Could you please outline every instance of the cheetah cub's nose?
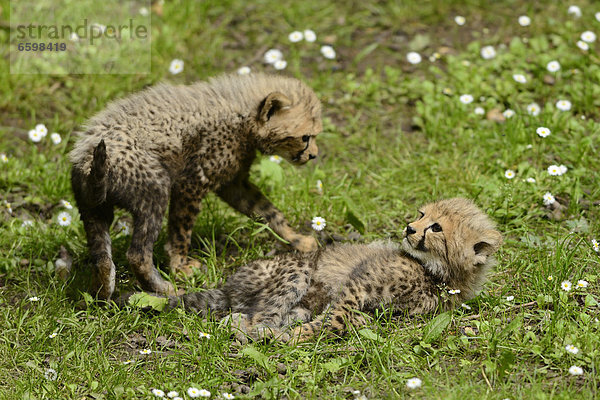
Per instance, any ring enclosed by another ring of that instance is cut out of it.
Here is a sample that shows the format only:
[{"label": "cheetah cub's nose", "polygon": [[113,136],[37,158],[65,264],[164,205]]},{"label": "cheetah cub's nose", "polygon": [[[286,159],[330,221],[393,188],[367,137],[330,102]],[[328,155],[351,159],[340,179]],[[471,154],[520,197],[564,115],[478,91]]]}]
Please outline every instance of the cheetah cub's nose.
[{"label": "cheetah cub's nose", "polygon": [[309,154],[309,160],[315,159],[317,156],[312,154]]},{"label": "cheetah cub's nose", "polygon": [[406,236],[416,233],[416,230],[412,227],[409,225],[411,224],[407,225],[406,230]]}]

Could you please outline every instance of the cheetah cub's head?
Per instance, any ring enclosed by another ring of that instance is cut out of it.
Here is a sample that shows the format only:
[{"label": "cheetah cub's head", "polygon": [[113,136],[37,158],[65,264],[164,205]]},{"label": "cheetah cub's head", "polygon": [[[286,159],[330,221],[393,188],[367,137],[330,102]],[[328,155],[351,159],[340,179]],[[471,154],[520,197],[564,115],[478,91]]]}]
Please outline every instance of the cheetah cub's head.
[{"label": "cheetah cub's head", "polygon": [[402,246],[405,251],[420,261],[428,271],[438,279],[445,283],[448,289],[460,289],[460,301],[473,297],[474,292],[478,290],[485,279],[487,270],[495,264],[494,254],[502,243],[502,237],[491,220],[472,201],[462,198],[454,198],[425,205],[419,211],[420,217],[405,228]]},{"label": "cheetah cub's head", "polygon": [[289,97],[279,92],[272,92],[262,101],[259,107],[257,118],[259,145],[259,150],[264,154],[269,155],[273,154],[278,155],[290,162],[297,165],[301,165],[318,156],[318,148],[316,144],[316,135],[322,131],[321,110],[321,105],[315,94],[310,90],[305,88],[294,95]]}]

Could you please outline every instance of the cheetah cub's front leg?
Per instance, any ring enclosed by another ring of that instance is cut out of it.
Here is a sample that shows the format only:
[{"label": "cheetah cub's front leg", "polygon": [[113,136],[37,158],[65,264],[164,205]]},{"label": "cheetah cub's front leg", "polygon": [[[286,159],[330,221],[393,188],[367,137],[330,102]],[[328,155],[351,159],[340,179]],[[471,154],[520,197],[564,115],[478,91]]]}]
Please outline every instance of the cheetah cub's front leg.
[{"label": "cheetah cub's front leg", "polygon": [[224,186],[218,191],[218,195],[231,206],[237,210],[250,217],[258,216],[264,218],[271,229],[285,240],[289,241],[291,246],[302,252],[309,252],[316,251],[318,247],[316,239],[311,236],[302,235],[296,232],[290,227],[283,214],[262,194],[258,188],[247,180],[245,176],[234,180],[230,183]]},{"label": "cheetah cub's front leg", "polygon": [[194,182],[193,178],[188,181],[185,179],[173,185],[171,189],[168,223],[168,241],[165,248],[169,256],[170,267],[170,271],[175,274],[181,274],[189,277],[193,272],[193,268],[201,268],[203,264],[199,261],[188,257],[188,253],[191,242],[192,229],[195,221],[200,209],[201,200],[209,190],[201,186],[188,182]]}]

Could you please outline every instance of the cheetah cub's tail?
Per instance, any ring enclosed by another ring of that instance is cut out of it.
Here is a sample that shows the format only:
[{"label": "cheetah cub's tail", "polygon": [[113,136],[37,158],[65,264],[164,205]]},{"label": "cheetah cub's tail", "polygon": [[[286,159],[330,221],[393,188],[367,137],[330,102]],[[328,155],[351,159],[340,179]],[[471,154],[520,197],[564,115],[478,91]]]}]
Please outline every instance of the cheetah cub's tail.
[{"label": "cheetah cub's tail", "polygon": [[97,205],[102,203],[106,200],[107,190],[106,174],[107,168],[106,161],[107,157],[106,146],[103,138],[94,150],[90,173],[88,179],[89,197],[90,203],[96,203],[92,205]]},{"label": "cheetah cub's tail", "polygon": [[209,311],[213,312],[218,311],[225,311],[229,309],[229,302],[225,293],[219,289],[206,290],[208,291],[191,293],[180,296],[170,296],[165,310],[181,307],[188,311],[205,316]]},{"label": "cheetah cub's tail", "polygon": [[[77,201],[88,208],[93,208],[98,206],[105,202],[107,195],[107,154],[106,145],[103,139],[96,145],[93,151],[93,156],[90,167],[89,173],[86,173],[81,164],[75,161],[72,170],[72,185]],[[72,158],[75,150],[71,154]]]}]

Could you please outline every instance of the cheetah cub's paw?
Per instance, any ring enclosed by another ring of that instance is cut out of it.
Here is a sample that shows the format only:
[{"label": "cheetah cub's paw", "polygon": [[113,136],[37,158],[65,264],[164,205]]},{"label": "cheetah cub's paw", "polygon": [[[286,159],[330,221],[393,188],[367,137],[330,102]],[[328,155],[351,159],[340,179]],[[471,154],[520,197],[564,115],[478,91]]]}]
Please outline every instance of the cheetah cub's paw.
[{"label": "cheetah cub's paw", "polygon": [[221,319],[219,323],[222,326],[227,326],[229,325],[234,334],[237,341],[242,345],[248,343],[248,337],[250,329],[250,322],[247,314],[241,313],[233,313]]},{"label": "cheetah cub's paw", "polygon": [[171,256],[170,265],[170,270],[174,275],[191,276],[194,268],[201,269],[205,268],[204,264],[200,261],[186,256],[175,255]]},{"label": "cheetah cub's paw", "polygon": [[301,252],[312,252],[318,250],[318,244],[315,238],[308,236],[300,235],[291,241],[291,245],[297,250]]}]

